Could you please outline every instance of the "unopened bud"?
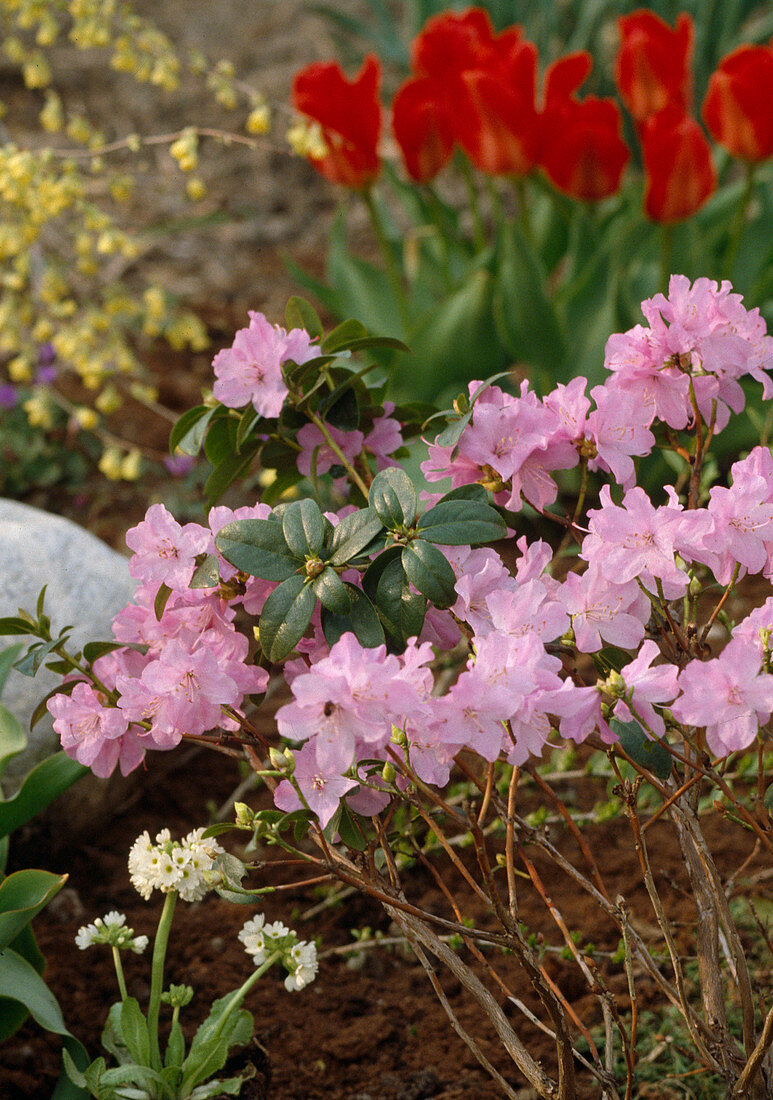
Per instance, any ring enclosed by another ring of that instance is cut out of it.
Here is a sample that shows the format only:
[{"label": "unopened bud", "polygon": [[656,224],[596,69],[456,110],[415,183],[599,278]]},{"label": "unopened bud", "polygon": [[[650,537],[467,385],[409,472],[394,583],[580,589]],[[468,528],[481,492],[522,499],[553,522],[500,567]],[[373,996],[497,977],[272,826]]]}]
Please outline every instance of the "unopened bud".
[{"label": "unopened bud", "polygon": [[612,670],[608,675],[605,683],[605,687],[609,694],[617,698],[622,697],[626,689],[625,681],[618,671]]},{"label": "unopened bud", "polygon": [[689,593],[691,597],[699,597],[703,590],[703,585],[697,577],[693,577],[689,586]]},{"label": "unopened bud", "polygon": [[274,768],[280,771],[284,771],[286,766],[286,760],[283,750],[275,747],[270,747],[269,754],[270,762]]},{"label": "unopened bud", "polygon": [[407,738],[404,730],[397,727],[393,726],[391,738],[391,742],[402,747],[407,747]]},{"label": "unopened bud", "polygon": [[394,765],[389,761],[388,761],[384,764],[381,775],[385,782],[390,784],[394,783],[396,776],[396,771]]},{"label": "unopened bud", "polygon": [[245,829],[253,829],[255,818],[255,812],[246,804],[242,802],[237,802],[234,804],[235,818],[235,823],[238,828]]}]

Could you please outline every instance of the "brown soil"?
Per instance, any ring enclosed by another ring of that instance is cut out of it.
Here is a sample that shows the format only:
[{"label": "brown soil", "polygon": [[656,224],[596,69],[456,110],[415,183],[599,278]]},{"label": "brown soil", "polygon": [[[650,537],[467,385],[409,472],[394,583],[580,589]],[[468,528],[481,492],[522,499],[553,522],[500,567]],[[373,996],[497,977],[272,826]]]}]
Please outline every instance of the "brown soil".
[{"label": "brown soil", "polygon": [[[235,936],[244,921],[258,910],[297,929],[302,937],[318,938],[322,959],[318,980],[301,993],[287,994],[279,975],[269,973],[251,994],[246,1006],[255,1014],[262,1072],[270,1075],[271,1100],[419,1100],[423,1097],[481,1100],[501,1095],[450,1026],[420,966],[400,949],[380,948],[361,953],[353,963],[331,949],[352,943],[351,929],[366,926],[390,934],[389,923],[376,902],[357,896],[325,906],[307,921],[303,915],[325,899],[319,889],[307,886],[267,896],[257,907],[232,905],[214,896],[192,906],[179,903],[166,980],[195,987],[187,1025],[196,1027],[210,1001],[241,984],[250,964]],[[12,866],[38,866],[69,874],[68,886],[35,921],[36,935],[48,962],[46,978],[63,1009],[67,1023],[95,1058],[107,1008],[117,997],[109,954],[94,948],[84,955],[73,942],[79,926],[117,907],[137,933],[152,934],[160,906],[142,901],[129,885],[125,854],[138,834],[167,826],[176,836],[209,819],[240,781],[232,761],[208,751],[182,748],[175,757],[156,755],[113,819],[79,838],[68,837],[61,816],[31,825],[12,847]],[[59,1072],[59,1041],[29,1023],[0,1049],[0,1094],[8,1100],[45,1100]],[[653,943],[659,942],[626,823],[618,820],[588,829],[588,839],[612,898],[622,893],[629,902],[635,926]],[[648,833],[658,885],[676,929],[683,958],[690,955],[695,911],[676,846],[667,829],[657,825]],[[557,902],[570,929],[593,942],[599,953],[616,951],[619,935],[590,902],[533,852],[547,891]],[[441,978],[453,1010],[478,1039],[485,1054],[526,1100],[532,1095],[457,980],[444,973]],[[556,953],[546,956],[549,974],[587,1027],[600,1023],[598,1007],[573,964]],[[706,829],[722,872],[729,874],[752,850],[748,835],[717,818]],[[522,1018],[500,989],[494,991],[531,1053],[549,1066],[555,1061],[552,1041]],[[448,904],[427,873],[418,868],[406,876],[407,897],[431,911],[452,917]],[[554,946],[562,944],[537,894],[525,887],[520,901],[523,920]],[[448,879],[462,914],[481,926],[494,927],[492,917],[456,873]],[[128,990],[143,1003],[148,993],[148,958],[129,957],[127,965]],[[513,957],[494,960],[513,993],[538,1009]],[[626,1000],[626,980],[620,966],[598,954],[601,974],[622,1005]],[[568,794],[581,807],[602,794],[594,780],[582,779],[569,785]],[[250,878],[253,886],[284,880],[269,865]],[[577,855],[567,831],[556,827],[554,840],[571,859]],[[653,990],[643,981],[639,993],[639,1011],[657,1003]],[[580,1071],[581,1097],[597,1097],[597,1087]],[[266,804],[266,794],[245,796],[253,806]],[[275,858],[270,848],[250,857],[270,862]],[[78,799],[77,786],[65,799]]]}]

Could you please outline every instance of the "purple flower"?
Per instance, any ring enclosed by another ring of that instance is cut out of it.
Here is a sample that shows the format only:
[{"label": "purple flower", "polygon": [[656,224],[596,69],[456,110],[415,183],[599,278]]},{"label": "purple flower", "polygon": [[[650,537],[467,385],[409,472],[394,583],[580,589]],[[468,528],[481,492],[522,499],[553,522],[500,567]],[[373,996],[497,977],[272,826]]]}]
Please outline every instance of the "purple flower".
[{"label": "purple flower", "polygon": [[7,409],[15,407],[18,402],[18,392],[15,386],[8,384],[0,385],[0,408]]}]

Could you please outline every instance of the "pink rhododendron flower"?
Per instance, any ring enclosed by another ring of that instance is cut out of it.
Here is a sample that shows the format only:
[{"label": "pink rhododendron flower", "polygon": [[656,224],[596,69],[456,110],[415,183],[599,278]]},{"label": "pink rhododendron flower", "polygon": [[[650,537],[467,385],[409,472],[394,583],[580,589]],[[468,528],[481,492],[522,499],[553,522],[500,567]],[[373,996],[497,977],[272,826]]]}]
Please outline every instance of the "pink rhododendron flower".
[{"label": "pink rhododendron flower", "polygon": [[[355,781],[344,777],[320,766],[317,760],[314,744],[307,744],[295,754],[295,764],[294,777],[301,790],[310,810],[317,815],[323,828],[327,825],[337,810],[342,797],[356,785]],[[300,798],[289,780],[281,780],[274,793],[274,802],[279,809],[289,812],[303,808]]]},{"label": "pink rhododendron flower", "polygon": [[196,566],[196,557],[207,550],[210,532],[194,522],[181,527],[162,503],[150,505],[144,520],[126,533],[126,545],[135,552],[129,564],[129,573],[144,584],[159,586],[162,582],[174,591],[186,590]]},{"label": "pink rhododendron flower", "polygon": [[677,682],[677,668],[670,664],[662,664],[652,667],[653,661],[660,656],[660,650],[654,641],[647,640],[642,645],[636,658],[619,672],[626,686],[626,697],[617,701],[614,715],[625,723],[635,717],[626,702],[628,698],[638,717],[659,737],[666,733],[662,716],[653,708],[652,703],[660,704],[669,702],[677,696],[679,689]]},{"label": "pink rhododendron flower", "polygon": [[577,648],[582,652],[592,653],[602,649],[603,642],[631,650],[643,640],[645,627],[650,615],[649,601],[634,579],[622,584],[611,584],[604,576],[598,563],[594,562],[584,574],[568,573],[561,590],[560,598],[564,608],[569,614]]},{"label": "pink rhododendron flower", "polygon": [[230,348],[221,350],[213,359],[213,369],[216,376],[213,393],[217,400],[230,408],[241,408],[250,403],[260,415],[269,418],[278,416],[288,391],[282,376],[281,365],[291,360],[300,365],[317,356],[319,349],[304,330],[294,329],[289,332],[268,322],[263,314],[251,311],[249,326],[238,331]]},{"label": "pink rhododendron flower", "polygon": [[[305,476],[311,476],[312,460],[316,452],[315,472],[319,476],[325,474],[334,466],[340,464],[340,459],[326,442],[319,428],[313,424],[306,424],[297,434],[297,441],[302,448],[296,459],[299,472]],[[361,431],[346,432],[329,426],[330,434],[347,460],[351,462],[359,455],[363,447],[364,437]]]},{"label": "pink rhododendron flower", "polygon": [[748,748],[756,738],[760,727],[767,722],[773,709],[773,676],[762,670],[762,657],[757,645],[742,638],[730,642],[718,658],[708,661],[693,660],[679,673],[678,685],[682,693],[670,709],[678,721],[692,726],[705,727],[708,746],[715,755],[721,756]]},{"label": "pink rhododendron flower", "polygon": [[142,731],[135,726],[130,726],[127,716],[121,711],[107,705],[97,692],[87,683],[76,683],[71,695],[57,694],[47,701],[47,707],[54,720],[53,727],[60,738],[63,749],[69,757],[88,767],[99,777],[107,778],[119,764],[122,774],[126,775],[140,764],[146,752],[139,735]]}]

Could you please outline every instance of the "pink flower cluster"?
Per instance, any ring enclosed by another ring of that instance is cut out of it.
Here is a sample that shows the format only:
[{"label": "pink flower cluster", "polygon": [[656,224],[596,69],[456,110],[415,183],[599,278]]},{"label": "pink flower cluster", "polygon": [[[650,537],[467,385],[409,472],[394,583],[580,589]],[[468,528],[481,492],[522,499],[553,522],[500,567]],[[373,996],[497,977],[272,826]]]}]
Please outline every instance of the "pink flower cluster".
[{"label": "pink flower cluster", "polygon": [[[374,813],[387,802],[382,782],[357,768],[359,761],[407,760],[424,783],[445,784],[457,752],[466,747],[490,762],[503,757],[517,765],[542,752],[552,731],[578,742],[597,732],[608,744],[616,740],[613,719],[638,722],[650,737],[663,737],[671,720],[703,731],[710,751],[720,756],[749,747],[773,711],[770,638],[773,631],[773,596],[733,630],[730,642],[715,656],[673,663],[659,648],[654,610],[673,600],[676,619],[692,600],[693,583],[727,585],[746,573],[773,577],[773,456],[761,446],[731,467],[729,484],[713,486],[704,506],[686,508],[672,487],[657,504],[636,483],[634,459],[652,450],[657,420],[677,431],[713,419],[717,431],[744,402],[738,379],[747,374],[761,382],[765,398],[773,395],[767,371],[773,363],[773,345],[756,310],[747,311],[728,285],[673,276],[668,292],[642,304],[648,324],[609,339],[606,358],[612,377],[586,395],[587,381],[579,377],[541,400],[524,384],[515,398],[492,386],[481,394],[455,447],[431,444],[423,470],[429,482],[450,478],[454,487],[480,482],[514,512],[524,499],[542,510],[556,500],[555,472],[586,461],[622,486],[614,495],[607,484],[588,512],[577,567],[561,581],[550,575],[552,549],[545,543],[517,539],[518,558],[510,569],[493,548],[441,547],[454,571],[457,600],[449,612],[428,608],[421,635],[400,655],[363,647],[351,633],[328,646],[318,611],[284,671],[294,699],[277,711],[278,732],[296,746],[294,771],[276,788],[276,805],[288,812],[305,804],[327,825],[343,797],[359,812]],[[221,557],[218,589],[190,589],[192,574],[204,556],[216,553],[214,537],[232,519],[268,518],[270,508],[212,509],[208,527],[178,523],[160,503],[127,536],[138,593],[114,621],[114,638],[126,646],[95,661],[96,684],[81,683],[48,703],[64,749],[102,775],[138,766],[148,748],[165,749],[217,727],[235,731],[245,696],[266,690],[268,674],[250,663],[248,640],[235,626],[237,606],[257,617],[275,584],[241,576]],[[281,361],[316,354],[305,333],[283,334],[255,315],[229,351],[216,358],[216,395],[239,407],[251,399],[264,416],[276,416],[281,405]],[[348,462],[362,454],[381,467],[402,443],[400,426],[388,404],[368,432],[330,432]],[[585,682],[558,653],[596,654],[607,645],[627,651],[631,660],[604,680]],[[299,471],[323,474],[341,462],[315,425],[300,430]],[[444,695],[437,694],[432,666],[436,649],[451,650],[463,635],[469,642],[469,660]],[[241,352],[261,346],[265,369],[260,382]],[[346,570],[344,580],[360,583],[358,570]],[[335,525],[349,509],[327,515]],[[168,597],[158,609],[160,586]]]},{"label": "pink flower cluster", "polygon": [[[234,627],[235,607],[212,590],[188,588],[199,554],[215,553],[214,536],[220,528],[235,518],[264,518],[269,510],[262,505],[235,513],[225,508],[212,509],[210,530],[192,523],[181,528],[161,503],[150,507],[145,520],[127,533],[127,542],[135,551],[129,570],[140,582],[133,601],[113,619],[114,639],[125,646],[95,660],[93,670],[104,691],[78,682],[70,695],[56,695],[47,704],[65,751],[104,778],[119,765],[124,775],[142,763],[146,749],[172,749],[187,735],[197,735],[216,728],[238,729],[238,722],[222,709],[240,709],[245,695],[262,693],[267,686],[268,674],[248,662],[248,639]],[[257,580],[241,598],[258,611],[271,587]],[[154,604],[161,583],[172,590],[159,617]],[[223,576],[236,571],[221,559]]]},{"label": "pink flower cluster", "polygon": [[230,348],[224,349],[214,357],[213,366],[216,379],[213,389],[214,397],[229,408],[242,408],[251,402],[261,417],[272,418],[278,416],[288,392],[280,369],[285,362],[292,361],[300,365],[320,354],[318,346],[313,345],[308,333],[301,329],[285,330],[269,323],[263,314],[251,310],[249,327],[238,330]]}]

